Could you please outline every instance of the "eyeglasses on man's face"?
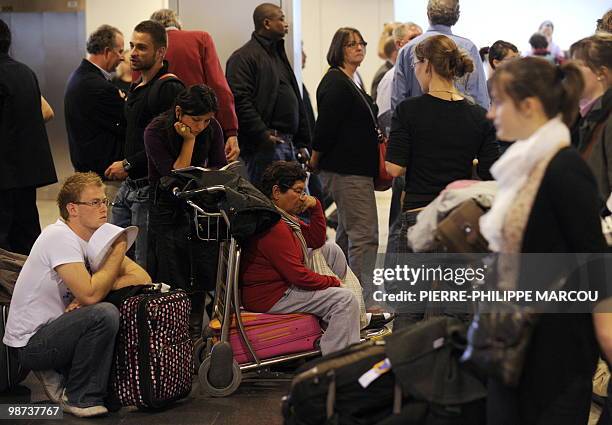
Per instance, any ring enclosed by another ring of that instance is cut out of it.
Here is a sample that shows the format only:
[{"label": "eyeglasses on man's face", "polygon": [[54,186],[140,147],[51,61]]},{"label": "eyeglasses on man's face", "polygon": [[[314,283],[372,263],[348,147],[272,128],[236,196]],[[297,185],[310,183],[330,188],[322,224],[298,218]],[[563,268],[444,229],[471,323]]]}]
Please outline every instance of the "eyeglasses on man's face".
[{"label": "eyeglasses on man's face", "polygon": [[99,208],[104,205],[104,206],[108,207],[111,203],[109,199],[107,198],[103,198],[105,199],[96,199],[89,201],[76,201],[71,203],[79,205],[85,205],[96,208]]},{"label": "eyeglasses on man's face", "polygon": [[367,44],[367,42],[363,41],[358,41],[360,42],[354,41],[352,41],[345,44],[345,47],[350,48],[354,48],[358,46],[360,46],[364,48],[366,48]]}]

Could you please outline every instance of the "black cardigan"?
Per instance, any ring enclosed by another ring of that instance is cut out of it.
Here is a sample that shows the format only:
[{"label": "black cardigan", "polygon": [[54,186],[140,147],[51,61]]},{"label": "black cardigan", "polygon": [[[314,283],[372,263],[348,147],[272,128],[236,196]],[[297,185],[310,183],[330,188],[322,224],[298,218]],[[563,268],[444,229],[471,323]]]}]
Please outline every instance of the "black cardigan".
[{"label": "black cardigan", "polygon": [[574,149],[567,148],[561,150],[551,161],[544,175],[533,205],[526,227],[521,252],[526,253],[590,253],[605,252],[605,242],[602,234],[599,213],[600,202],[596,183],[593,175],[586,163]]},{"label": "black cardigan", "polygon": [[[312,149],[321,152],[321,158],[319,162],[319,169],[343,174],[375,177],[378,172],[378,140],[372,116],[366,104],[357,91],[357,88],[347,75],[337,69],[330,69],[323,78],[317,89],[317,99],[318,117],[316,122]],[[363,95],[370,104],[375,117],[378,110],[369,96],[363,91]]]},{"label": "black cardigan", "polygon": [[[492,404],[503,403],[515,417],[506,418],[505,423],[540,423],[543,417],[552,417],[551,422],[559,425],[576,422],[559,419],[554,415],[559,405],[565,409],[582,410],[587,418],[590,401],[591,381],[599,353],[590,314],[566,314],[543,314],[537,322],[526,357],[526,361],[519,386],[514,396],[505,395],[504,400],[491,400]],[[522,253],[592,253],[605,252],[605,243],[602,235],[598,208],[599,202],[597,186],[593,175],[576,150],[569,148],[560,151],[551,161],[545,173],[535,199],[525,231],[522,247]],[[557,258],[553,261],[543,262],[548,257],[540,258],[523,257],[521,261],[521,277],[518,288],[525,289],[542,288],[549,284],[554,273],[569,267]],[[600,299],[606,297],[604,282],[590,281],[587,290],[600,290]],[[569,279],[565,289],[578,283]],[[525,274],[525,267],[530,268],[529,279]],[[490,397],[496,397],[493,392]]]}]

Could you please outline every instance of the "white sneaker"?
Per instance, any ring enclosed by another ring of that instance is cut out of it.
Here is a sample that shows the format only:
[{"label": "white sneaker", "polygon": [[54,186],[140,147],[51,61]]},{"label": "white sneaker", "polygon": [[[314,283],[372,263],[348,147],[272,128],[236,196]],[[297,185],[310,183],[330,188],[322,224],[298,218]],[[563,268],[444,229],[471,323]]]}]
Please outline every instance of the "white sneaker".
[{"label": "white sneaker", "polygon": [[52,402],[57,404],[61,404],[62,400],[62,396],[64,389],[63,376],[59,373],[54,370],[39,370],[33,372],[36,377],[41,383],[44,391],[47,396]]},{"label": "white sneaker", "polygon": [[101,405],[97,405],[88,407],[80,407],[74,406],[69,404],[65,391],[62,398],[62,407],[64,412],[69,413],[75,416],[85,418],[99,416],[108,414],[108,410],[105,406]]}]

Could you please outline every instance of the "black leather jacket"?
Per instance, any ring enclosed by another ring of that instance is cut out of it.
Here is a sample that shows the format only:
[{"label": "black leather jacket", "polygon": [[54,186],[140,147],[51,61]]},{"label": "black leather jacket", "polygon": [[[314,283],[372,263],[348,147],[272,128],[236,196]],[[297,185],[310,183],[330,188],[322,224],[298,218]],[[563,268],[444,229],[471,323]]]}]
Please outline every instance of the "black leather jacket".
[{"label": "black leather jacket", "polygon": [[[235,99],[235,107],[238,118],[240,135],[239,139],[241,151],[247,155],[254,153],[263,139],[270,122],[274,110],[280,79],[274,60],[274,49],[286,65],[291,68],[284,47],[284,40],[272,41],[253,33],[250,41],[234,52],[227,61],[226,70],[226,77]],[[296,148],[309,146],[311,137],[303,101],[295,77],[291,81],[299,102],[299,127],[293,141]]]}]

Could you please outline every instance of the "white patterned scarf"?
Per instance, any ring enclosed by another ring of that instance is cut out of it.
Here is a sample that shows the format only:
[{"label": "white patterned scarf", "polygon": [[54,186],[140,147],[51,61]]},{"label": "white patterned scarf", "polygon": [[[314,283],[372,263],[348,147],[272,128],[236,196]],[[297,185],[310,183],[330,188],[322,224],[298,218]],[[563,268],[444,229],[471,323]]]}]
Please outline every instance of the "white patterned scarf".
[{"label": "white patterned scarf", "polygon": [[312,263],[309,257],[308,252],[308,247],[304,237],[302,233],[301,227],[298,218],[290,214],[286,211],[277,206],[276,207],[281,215],[282,220],[291,228],[295,235],[298,239],[301,245],[304,259],[304,263],[308,268],[312,270]]},{"label": "white patterned scarf", "polygon": [[493,251],[498,252],[502,249],[503,239],[503,227],[506,214],[520,191],[525,185],[530,174],[540,161],[544,160],[557,150],[570,145],[570,132],[559,116],[550,120],[533,133],[528,139],[515,142],[491,168],[491,172],[498,184],[498,191],[490,210],[480,218],[480,231],[489,243],[489,248]]}]

